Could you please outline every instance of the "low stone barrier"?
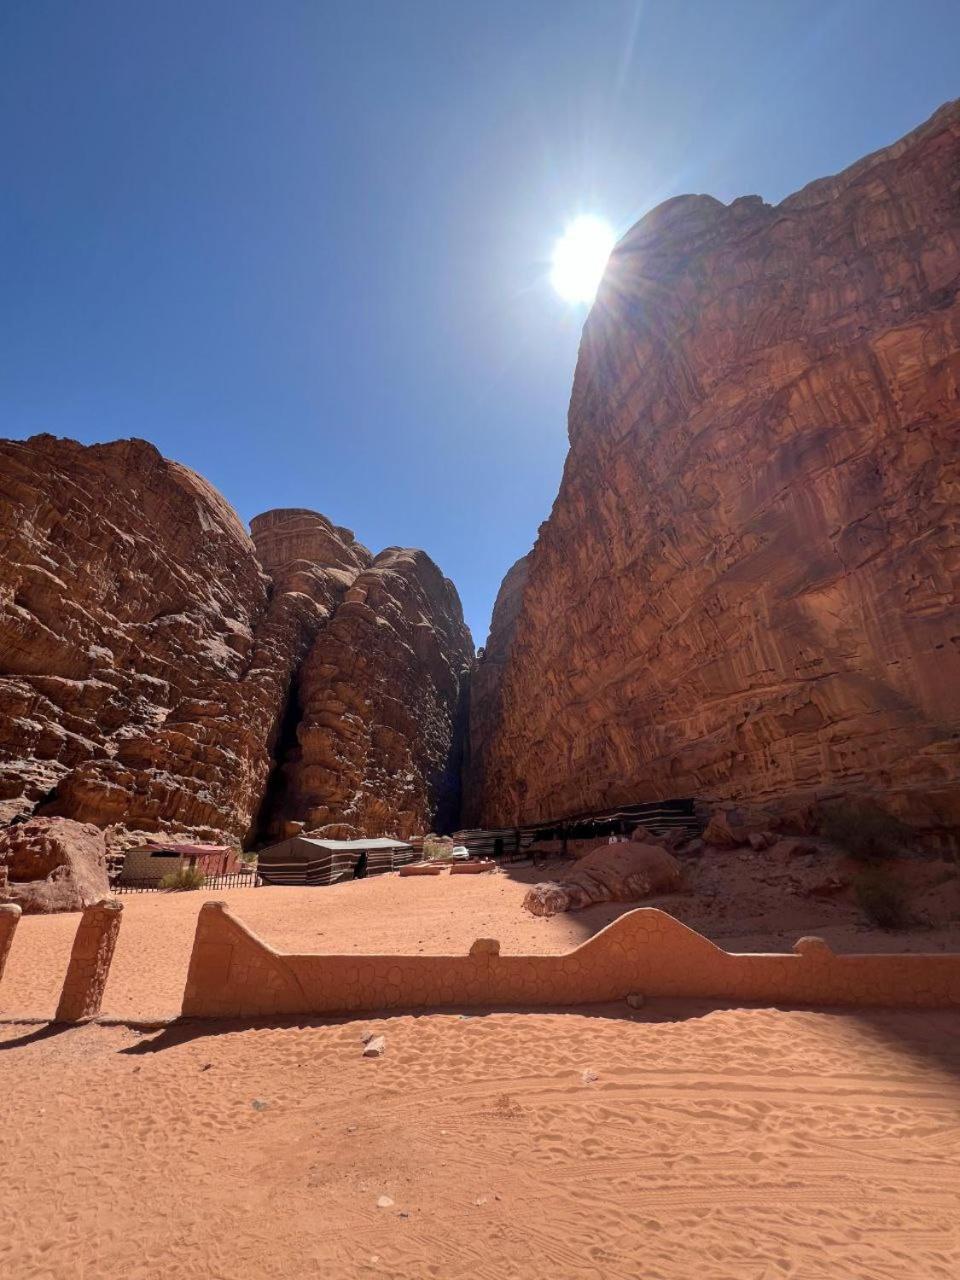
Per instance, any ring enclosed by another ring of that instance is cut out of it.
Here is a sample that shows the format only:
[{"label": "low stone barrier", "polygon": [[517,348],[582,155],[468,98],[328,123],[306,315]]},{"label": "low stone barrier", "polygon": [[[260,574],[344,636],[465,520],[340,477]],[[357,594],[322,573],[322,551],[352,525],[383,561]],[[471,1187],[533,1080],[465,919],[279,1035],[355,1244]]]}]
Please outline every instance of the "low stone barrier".
[{"label": "low stone barrier", "polygon": [[107,899],[84,909],[76,934],[55,1018],[56,1022],[72,1022],[94,1017],[100,1012],[103,994],[110,968],[122,917],[122,905],[115,900]]},{"label": "low stone barrier", "polygon": [[619,1000],[631,993],[779,1004],[940,1007],[960,1006],[960,954],[835,955],[821,939],[800,939],[792,954],[730,954],[660,910],[645,907],[627,913],[566,955],[502,956],[495,940],[478,940],[466,956],[287,955],[273,950],[236,919],[223,903],[208,902],[200,910],[182,1008],[183,1016],[207,1017],[336,1014],[387,1009],[462,1006],[555,1006]]},{"label": "low stone barrier", "polygon": [[6,962],[17,926],[21,917],[21,906],[8,903],[0,905],[0,980],[2,978]]}]

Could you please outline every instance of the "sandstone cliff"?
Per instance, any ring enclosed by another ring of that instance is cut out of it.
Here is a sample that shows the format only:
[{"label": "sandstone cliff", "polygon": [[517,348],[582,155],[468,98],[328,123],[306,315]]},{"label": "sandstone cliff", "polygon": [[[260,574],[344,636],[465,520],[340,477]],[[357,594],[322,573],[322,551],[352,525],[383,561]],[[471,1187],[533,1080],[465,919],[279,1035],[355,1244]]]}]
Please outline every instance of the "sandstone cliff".
[{"label": "sandstone cliff", "polygon": [[[0,823],[37,812],[144,831],[178,831],[250,841],[266,817],[279,824],[289,816],[276,803],[276,755],[285,748],[284,730],[297,721],[299,669],[322,632],[373,562],[351,533],[311,511],[275,510],[254,519],[252,541],[224,499],[199,477],[137,440],[88,447],[42,435],[23,442],[0,441]],[[456,701],[462,667],[473,652],[461,622],[455,654],[443,629],[460,608],[456,594],[422,553],[404,553],[429,565],[445,589],[429,597],[407,632],[392,631],[403,647],[415,643],[436,686]],[[452,749],[452,720],[427,717],[428,749],[415,748],[406,763],[425,795],[440,794],[432,762]],[[333,816],[377,835],[391,823],[375,805],[367,812],[353,794]],[[363,756],[351,776],[356,793],[381,784],[380,765]],[[417,719],[422,710],[414,672],[396,700]],[[426,634],[434,625],[433,605],[440,607],[438,659]],[[438,669],[447,656],[453,665],[450,674]],[[336,635],[349,636],[350,623],[341,623]],[[383,641],[380,665],[390,666]]]},{"label": "sandstone cliff", "polygon": [[530,559],[529,555],[521,558],[513,565],[504,578],[495,601],[486,645],[478,653],[470,681],[469,700],[469,722],[466,757],[464,764],[464,821],[467,826],[478,825],[481,819],[481,807],[485,793],[485,773],[490,745],[500,720],[504,671],[520,612]]},{"label": "sandstone cliff", "polygon": [[329,626],[320,633],[303,666],[298,687],[300,716],[295,739],[282,766],[283,812],[311,828],[326,827],[330,835],[373,834],[389,830],[402,837],[437,826],[448,830],[459,814],[460,758],[465,720],[465,698],[473,648],[455,589],[423,551],[391,548],[377,556],[370,567],[355,579]]},{"label": "sandstone cliff", "polygon": [[[234,797],[221,792],[221,780],[233,792],[236,780],[215,776],[235,762],[218,760],[218,728],[225,693],[243,677],[253,649],[253,629],[267,606],[268,581],[258,564],[252,543],[231,508],[205,481],[140,440],[89,447],[43,436],[0,444],[0,782],[7,817],[45,802],[45,810],[101,824],[123,820],[152,827],[161,819],[236,831],[244,825]],[[200,729],[197,738],[177,737],[181,723]]]},{"label": "sandstone cliff", "polygon": [[557,502],[529,559],[527,583],[500,685],[494,726],[482,714],[483,759],[475,815],[494,825],[547,818],[621,802],[685,796],[785,806],[823,791],[872,793],[909,818],[941,829],[960,825],[960,398],[960,105],[954,102],[901,142],[771,207],[755,196],[724,205],[706,195],[675,198],[648,215],[618,244],[584,330],[569,414],[570,449]]}]

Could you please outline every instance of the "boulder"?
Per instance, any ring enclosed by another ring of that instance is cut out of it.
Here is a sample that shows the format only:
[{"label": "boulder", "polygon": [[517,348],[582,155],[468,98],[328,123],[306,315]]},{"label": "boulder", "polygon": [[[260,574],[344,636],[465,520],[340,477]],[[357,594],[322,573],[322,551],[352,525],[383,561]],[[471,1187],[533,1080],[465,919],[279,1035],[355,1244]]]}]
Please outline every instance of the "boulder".
[{"label": "boulder", "polygon": [[718,810],[712,814],[702,834],[703,843],[721,848],[735,848],[747,843],[748,839],[747,827],[737,820],[735,815],[723,810]]},{"label": "boulder", "polygon": [[0,867],[6,874],[6,887],[2,895],[4,901],[18,904],[25,913],[45,913],[79,911],[110,896],[104,833],[94,825],[56,817],[38,817],[0,830]]},{"label": "boulder", "polygon": [[674,857],[659,845],[630,843],[614,845],[602,845],[580,859],[557,882],[547,882],[533,886],[524,898],[523,907],[533,915],[548,916],[570,910],[576,910],[605,901],[639,901],[653,894],[674,891],[681,885],[681,867]]}]

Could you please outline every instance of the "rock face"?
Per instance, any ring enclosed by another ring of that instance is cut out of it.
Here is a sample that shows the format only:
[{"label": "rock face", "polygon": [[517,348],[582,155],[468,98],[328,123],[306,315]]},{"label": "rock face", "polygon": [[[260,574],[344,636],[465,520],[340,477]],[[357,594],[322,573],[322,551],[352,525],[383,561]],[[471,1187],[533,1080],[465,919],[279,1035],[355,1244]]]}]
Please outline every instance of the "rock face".
[{"label": "rock face", "polygon": [[459,813],[461,754],[465,726],[467,681],[474,652],[456,591],[425,552],[393,547],[381,553],[354,581],[329,625],[320,632],[303,666],[298,685],[299,720],[295,741],[281,765],[284,813],[309,829],[328,828],[329,835],[376,834],[389,830],[401,838],[436,826],[447,830]]},{"label": "rock face", "polygon": [[91,447],[43,436],[0,444],[0,780],[7,818],[43,802],[46,810],[101,825],[118,821],[154,830],[164,822],[241,833],[250,801],[247,744],[233,739],[237,724],[229,722],[228,697],[248,672],[254,652],[254,627],[267,609],[268,585],[251,542],[230,507],[205,481],[138,440]]},{"label": "rock face", "polygon": [[350,530],[334,525],[318,513],[301,509],[276,509],[255,517],[251,522],[252,535],[261,563],[273,581],[273,593],[264,623],[257,631],[258,648],[262,656],[258,665],[270,687],[271,697],[266,701],[260,731],[265,766],[258,778],[261,801],[256,814],[256,834],[267,837],[284,835],[284,822],[289,821],[281,762],[288,749],[299,718],[299,679],[301,666],[320,632],[327,626],[357,578],[371,563],[371,553],[355,540]]},{"label": "rock face", "polygon": [[656,893],[668,892],[679,887],[681,882],[681,868],[675,858],[659,845],[631,842],[597,847],[581,858],[557,882],[545,882],[533,886],[524,898],[523,907],[533,915],[548,916],[570,910],[577,910],[606,901],[629,902],[637,901]]},{"label": "rock face", "polygon": [[93,825],[60,818],[40,817],[0,830],[0,872],[5,876],[6,886],[0,889],[0,900],[17,904],[26,914],[81,910],[109,897],[105,839],[102,830]]},{"label": "rock face", "polygon": [[[422,552],[385,552],[376,562],[351,534],[311,510],[276,510],[254,518],[252,540],[224,499],[201,478],[137,440],[91,447],[42,435],[22,442],[0,441],[0,823],[36,812],[131,830],[181,832],[197,838],[245,841],[285,820],[279,765],[300,723],[300,669],[342,606],[348,609],[331,640],[364,645],[375,637],[377,693],[346,686],[366,676],[365,664],[343,662],[333,703],[377,709],[368,751],[351,755],[351,787],[325,800],[331,821],[349,823],[366,834],[382,834],[390,800],[405,790],[397,782],[380,807],[362,800],[395,767],[413,775],[404,784],[419,817],[444,795],[436,761],[455,756],[452,735],[463,667],[473,656],[456,593]],[[366,593],[384,607],[366,633],[356,620]],[[321,657],[312,663],[308,696],[319,705],[326,665]],[[395,727],[411,736],[406,757],[384,744]],[[403,583],[392,607],[383,598],[383,583]],[[405,680],[390,700],[383,694],[392,674]],[[430,677],[432,694],[417,688],[420,673]]]},{"label": "rock face", "polygon": [[686,796],[779,808],[823,791],[873,794],[906,818],[945,831],[960,825],[960,107],[954,102],[899,143],[771,207],[750,196],[726,206],[705,195],[675,198],[650,213],[618,244],[585,327],[570,406],[570,448],[559,496],[529,559],[522,604],[497,695],[496,724],[483,714],[478,732],[485,744],[474,813],[491,826],[546,819],[627,802]]},{"label": "rock face", "polygon": [[480,808],[485,790],[484,778],[490,741],[500,721],[504,671],[521,608],[530,559],[529,555],[518,560],[504,578],[495,602],[486,646],[478,653],[470,683],[469,700],[469,726],[466,757],[464,764],[464,820],[467,826],[478,824],[481,817]]}]

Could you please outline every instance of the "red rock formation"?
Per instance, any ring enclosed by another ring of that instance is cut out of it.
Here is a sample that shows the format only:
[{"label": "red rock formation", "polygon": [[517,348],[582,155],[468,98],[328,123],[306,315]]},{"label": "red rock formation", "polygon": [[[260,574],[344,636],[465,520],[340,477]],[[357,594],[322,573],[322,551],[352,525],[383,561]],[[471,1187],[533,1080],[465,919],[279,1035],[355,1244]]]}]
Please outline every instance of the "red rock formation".
[{"label": "red rock formation", "polygon": [[[225,831],[243,826],[233,803],[217,794],[215,746],[222,693],[241,678],[251,659],[254,625],[266,608],[268,583],[257,562],[252,544],[228,504],[202,478],[161,456],[149,443],[133,440],[88,447],[45,435],[21,442],[0,442],[0,777],[6,817],[29,810],[55,788],[51,805],[58,813],[102,824],[120,820],[154,829],[162,819],[207,827],[215,813]],[[182,722],[204,727],[200,738],[177,737]]]},{"label": "red rock formation", "polygon": [[484,779],[489,744],[500,720],[504,670],[522,604],[523,590],[526,583],[530,556],[524,556],[516,562],[504,577],[495,602],[486,646],[479,651],[470,680],[468,741],[464,769],[464,822],[469,826],[480,822],[480,807],[485,790]]},{"label": "red rock formation", "polygon": [[256,553],[274,581],[266,602],[251,619],[251,639],[235,677],[205,680],[200,693],[176,702],[160,727],[148,734],[125,737],[114,758],[82,766],[59,786],[54,810],[93,821],[122,823],[143,830],[169,829],[190,830],[205,836],[226,833],[245,841],[251,836],[273,762],[273,752],[296,673],[319,629],[326,623],[352,581],[371,557],[348,530],[336,528],[315,512],[277,509],[255,518],[252,524]]},{"label": "red rock formation", "polygon": [[96,826],[65,818],[33,818],[0,831],[0,868],[7,882],[0,894],[0,900],[17,904],[26,913],[43,913],[81,910],[108,897],[110,892],[106,864],[106,846],[103,832]]},{"label": "red rock formation", "polygon": [[[386,745],[396,720],[410,737],[411,792],[437,797],[442,789],[436,762],[451,749],[452,721],[469,644],[455,591],[422,553],[384,553],[372,580],[363,579],[372,557],[350,534],[312,511],[278,510],[254,518],[252,541],[222,497],[201,478],[136,440],[89,447],[46,436],[0,443],[0,822],[37,811],[130,830],[179,832],[199,838],[250,839],[257,827],[284,823],[283,790],[267,784],[275,759],[294,739],[298,717],[297,676],[303,660],[358,578],[364,583],[356,602],[386,583],[411,578],[374,628],[373,669],[388,685],[391,671],[404,681],[388,696],[381,688],[369,703],[381,718],[369,727],[374,748],[353,762],[352,784],[361,790],[379,785],[392,754]],[[354,603],[335,632],[343,643],[368,643]],[[361,825],[367,812],[351,790],[329,820]],[[398,784],[384,798],[376,822],[390,827],[389,798],[404,791]],[[336,696],[367,705],[367,691],[358,688]],[[316,678],[311,679],[310,697],[323,697]],[[390,658],[388,632],[401,648]]]},{"label": "red rock formation", "polygon": [[459,754],[467,677],[474,650],[455,589],[424,552],[390,547],[357,577],[329,625],[321,631],[302,668],[298,695],[301,712],[296,744],[283,764],[287,818],[304,821],[308,829],[346,825],[356,834],[404,836],[436,826],[446,830],[456,819],[459,802]]},{"label": "red rock formation", "polygon": [[523,901],[524,908],[534,915],[548,916],[609,901],[634,902],[656,893],[669,892],[678,888],[681,882],[681,869],[677,860],[660,845],[631,842],[597,847],[578,860],[556,881],[536,884],[528,892]]},{"label": "red rock formation", "polygon": [[[334,615],[357,576],[372,562],[370,552],[356,541],[351,530],[333,525],[319,513],[300,509],[278,509],[253,518],[250,526],[260,561],[272,578],[274,589],[265,618],[256,633],[258,660],[253,668],[259,672],[264,694],[258,737],[263,753],[257,794],[263,797],[258,813],[261,833],[281,834],[287,817],[279,757],[285,752],[299,717],[298,679],[300,668],[318,634]],[[267,770],[273,771],[267,787]]]},{"label": "red rock formation", "polygon": [[617,246],[585,327],[570,408],[570,449],[559,496],[534,550],[501,690],[499,722],[487,728],[478,810],[491,826],[547,818],[617,803],[689,795],[778,808],[822,791],[874,794],[909,819],[945,830],[960,824],[960,397],[960,104],[954,102],[901,142],[771,207],[755,196],[724,205],[706,195],[675,198],[647,215]]}]

